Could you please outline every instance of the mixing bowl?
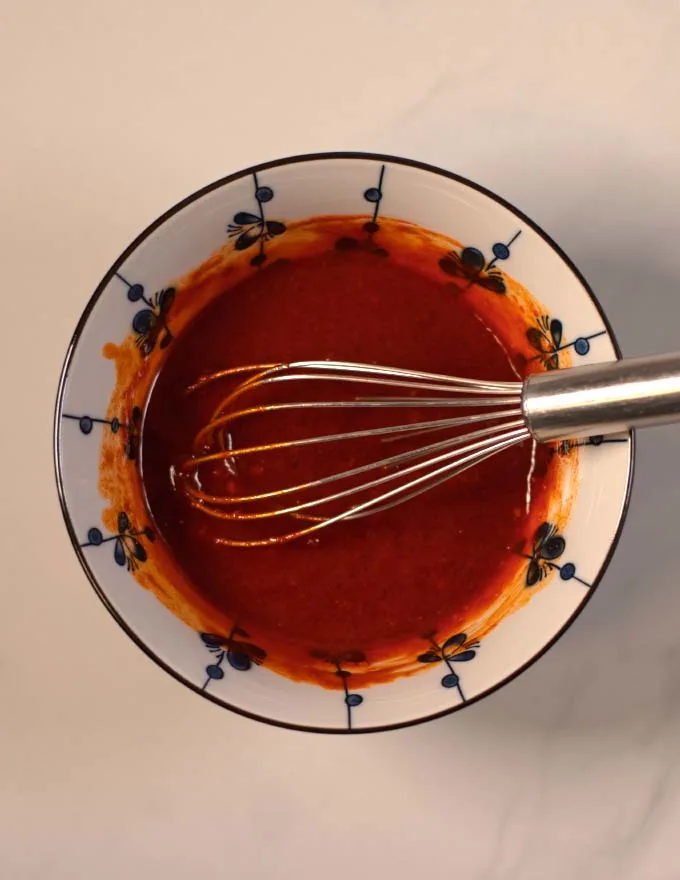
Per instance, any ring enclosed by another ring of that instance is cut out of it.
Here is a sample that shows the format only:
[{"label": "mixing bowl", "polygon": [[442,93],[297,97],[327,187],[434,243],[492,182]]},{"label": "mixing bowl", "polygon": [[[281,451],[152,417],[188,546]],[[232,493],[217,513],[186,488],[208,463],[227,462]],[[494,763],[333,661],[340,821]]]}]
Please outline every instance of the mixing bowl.
[{"label": "mixing bowl", "polygon": [[[413,632],[423,645],[399,658],[398,675],[372,675],[371,662],[357,652],[316,652],[309,662],[329,674],[315,683],[310,676],[282,674],[272,646],[254,641],[247,625],[235,621],[216,630],[206,603],[179,588],[182,575],[144,503],[140,464],[145,398],[166,358],[202,305],[189,297],[187,279],[233,263],[238,277],[264,271],[284,255],[286,238],[302,240],[305,218],[346,216],[360,221],[358,238],[343,238],[343,247],[363,247],[361,235],[378,256],[390,259],[385,242],[394,228],[430,230],[430,245],[441,252],[433,270],[455,292],[466,289],[481,297],[530,296],[523,336],[532,369],[550,370],[615,359],[620,355],[607,319],[582,276],[558,246],[526,216],[494,194],[450,172],[401,158],[361,153],[326,153],[281,159],[233,174],[186,198],[147,228],[111,266],[86,306],[69,346],[58,390],[54,434],[57,485],[68,532],[79,559],[97,594],[123,629],[161,667],[204,697],[242,714],[281,726],[324,732],[364,732],[395,728],[453,712],[482,698],[522,672],[555,642],[582,610],[602,576],[618,539],[629,498],[634,440],[628,435],[555,445],[551,452],[562,468],[561,488],[550,510],[521,546],[507,546],[514,573],[505,598],[463,631]],[[501,534],[507,523],[492,524]]]}]

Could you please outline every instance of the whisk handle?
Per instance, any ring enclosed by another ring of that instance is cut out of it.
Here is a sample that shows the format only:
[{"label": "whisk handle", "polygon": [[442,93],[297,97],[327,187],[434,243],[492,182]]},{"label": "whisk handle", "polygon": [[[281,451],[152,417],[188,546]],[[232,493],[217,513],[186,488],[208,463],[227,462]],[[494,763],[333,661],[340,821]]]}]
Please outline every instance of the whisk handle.
[{"label": "whisk handle", "polygon": [[634,428],[662,425],[680,421],[680,352],[658,356],[629,359],[530,375],[524,383],[522,406],[527,425],[536,439],[542,442],[624,432]]}]

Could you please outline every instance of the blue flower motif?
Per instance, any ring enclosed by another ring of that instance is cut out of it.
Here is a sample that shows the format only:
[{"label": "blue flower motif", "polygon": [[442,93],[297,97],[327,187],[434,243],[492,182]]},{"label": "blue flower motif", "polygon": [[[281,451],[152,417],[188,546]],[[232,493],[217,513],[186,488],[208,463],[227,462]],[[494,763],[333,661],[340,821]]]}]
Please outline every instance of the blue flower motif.
[{"label": "blue flower motif", "polygon": [[336,249],[344,252],[363,250],[376,256],[383,257],[389,257],[388,251],[374,241],[374,236],[379,230],[378,217],[383,196],[383,185],[386,167],[383,163],[380,169],[377,185],[368,187],[363,194],[365,200],[374,206],[371,219],[363,224],[363,229],[366,234],[363,239],[347,236],[340,237],[335,244]]},{"label": "blue flower motif", "polygon": [[131,460],[135,460],[138,454],[142,417],[142,412],[140,406],[134,406],[131,411],[130,416],[127,422],[121,422],[119,418],[105,419],[88,415],[61,414],[63,419],[77,421],[80,431],[85,435],[90,435],[95,424],[100,424],[108,426],[112,434],[118,434],[122,428],[125,438],[123,449],[126,457]]},{"label": "blue flower motif", "polygon": [[552,450],[552,455],[568,456],[574,449],[586,447],[593,447],[597,448],[605,444],[620,443],[628,443],[628,437],[606,437],[602,435],[594,435],[587,438],[576,440],[565,440],[561,441],[554,446]]},{"label": "blue flower motif", "polygon": [[352,711],[364,702],[364,697],[360,694],[350,690],[349,683],[352,673],[344,667],[348,664],[361,664],[366,662],[366,655],[360,650],[349,650],[338,653],[333,653],[321,650],[314,650],[310,652],[311,656],[330,664],[335,670],[335,675],[339,677],[342,683],[344,695],[343,699],[346,709],[346,717],[347,729],[351,730],[353,726],[353,716]]},{"label": "blue flower motif", "polygon": [[466,633],[458,633],[449,637],[441,645],[437,641],[434,634],[430,634],[424,637],[431,644],[431,649],[417,657],[418,663],[429,664],[443,662],[449,670],[441,679],[441,685],[446,688],[456,688],[462,701],[466,701],[462,687],[459,674],[454,671],[452,663],[469,662],[475,658],[480,645],[478,641],[469,641]]},{"label": "blue flower motif", "polygon": [[280,221],[266,219],[263,205],[271,201],[274,197],[274,190],[268,186],[261,186],[258,181],[257,174],[253,172],[254,190],[254,195],[258,210],[257,214],[246,211],[240,211],[233,215],[233,220],[227,227],[228,238],[235,238],[234,246],[236,250],[245,250],[259,242],[259,251],[251,260],[252,266],[260,266],[266,261],[265,242],[276,236],[283,234],[286,230],[285,224]]},{"label": "blue flower motif", "polygon": [[567,581],[573,579],[587,587],[591,586],[588,582],[577,576],[576,564],[569,562],[560,564],[555,561],[564,555],[566,548],[566,541],[555,525],[545,521],[535,532],[531,552],[523,555],[529,560],[525,580],[526,587],[530,588],[541,582],[552,571],[558,571],[561,579]]},{"label": "blue flower motif", "polygon": [[238,626],[234,626],[228,636],[224,636],[207,633],[199,633],[203,645],[214,655],[214,660],[205,667],[206,677],[202,690],[207,688],[211,681],[222,679],[224,675],[223,665],[226,661],[228,666],[237,671],[241,672],[250,670],[254,664],[261,665],[266,658],[267,654],[263,649],[249,642],[242,640],[249,638],[248,633]]},{"label": "blue flower motif", "polygon": [[136,342],[143,356],[147,357],[158,344],[159,348],[163,349],[169,345],[173,337],[168,325],[168,319],[176,294],[175,288],[171,287],[158,291],[151,297],[146,297],[144,286],[138,283],[130,283],[121,273],[115,272],[116,277],[127,287],[127,298],[131,303],[143,302],[145,307],[136,312],[132,321],[132,328],[137,336]]},{"label": "blue flower motif", "polygon": [[605,330],[598,331],[585,336],[581,336],[570,342],[564,342],[563,337],[563,322],[544,314],[539,320],[537,326],[528,328],[526,332],[527,338],[531,345],[538,353],[535,357],[546,370],[557,370],[560,366],[560,353],[571,348],[580,356],[584,356],[589,353],[592,340],[606,334]]},{"label": "blue flower motif", "polygon": [[442,271],[451,276],[467,282],[467,288],[477,285],[485,289],[498,294],[505,294],[506,288],[502,273],[494,266],[497,262],[509,259],[512,245],[521,235],[521,230],[518,230],[507,243],[497,242],[492,246],[493,257],[488,261],[482,251],[478,247],[466,246],[459,251],[453,250],[439,260],[439,265]]},{"label": "blue flower motif", "polygon": [[113,542],[113,558],[118,565],[127,567],[130,572],[136,570],[140,564],[146,561],[148,557],[146,549],[143,543],[139,538],[144,537],[150,542],[155,541],[155,533],[148,525],[141,529],[133,529],[128,515],[124,512],[119,512],[117,520],[117,533],[105,537],[101,529],[97,527],[90,528],[87,533],[87,540],[80,544],[80,548],[98,547],[106,543]]}]

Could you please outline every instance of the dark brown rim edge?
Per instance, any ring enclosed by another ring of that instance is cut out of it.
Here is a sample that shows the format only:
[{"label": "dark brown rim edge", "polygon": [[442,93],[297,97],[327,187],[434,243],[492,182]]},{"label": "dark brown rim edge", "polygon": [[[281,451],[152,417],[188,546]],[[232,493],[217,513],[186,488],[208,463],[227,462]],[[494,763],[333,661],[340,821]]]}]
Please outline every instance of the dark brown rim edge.
[{"label": "dark brown rim edge", "polygon": [[507,676],[469,700],[430,715],[376,727],[340,728],[318,727],[274,720],[237,707],[203,690],[165,662],[148,647],[114,608],[96,579],[83,553],[73,527],[66,503],[60,463],[60,424],[64,392],[74,352],[92,311],[112,277],[139,245],[174,215],[193,202],[213,191],[242,178],[276,167],[321,160],[358,159],[412,167],[456,181],[481,193],[505,208],[540,236],[562,259],[589,295],[605,326],[618,358],[622,358],[620,348],[609,321],[598,300],[585,278],[567,255],[547,233],[515,206],[491,191],[457,174],[430,164],[391,155],[357,151],[333,151],[290,156],[252,166],[224,177],[196,191],[173,206],[154,221],[124,250],[101,280],[82,313],[67,349],[58,385],[53,424],[53,446],[55,477],[60,504],[66,528],[77,557],[96,594],[121,628],[146,655],[175,679],[204,698],[239,715],[280,728],[312,733],[343,734],[366,734],[403,729],[450,715],[478,702],[512,682],[541,658],[566,632],[587,605],[606,572],[621,537],[629,509],[635,468],[635,434],[631,431],[627,487],[624,502],[616,531],[604,562],[580,604],[559,630],[536,654]]}]

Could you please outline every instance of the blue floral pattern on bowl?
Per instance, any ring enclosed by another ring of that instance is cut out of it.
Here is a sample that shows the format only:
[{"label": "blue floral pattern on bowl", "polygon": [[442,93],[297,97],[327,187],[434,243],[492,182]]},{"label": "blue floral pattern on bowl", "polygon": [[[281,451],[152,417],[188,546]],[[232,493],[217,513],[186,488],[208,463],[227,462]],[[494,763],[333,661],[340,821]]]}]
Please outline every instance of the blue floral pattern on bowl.
[{"label": "blue floral pattern on bowl", "polygon": [[113,541],[113,560],[117,565],[126,567],[128,571],[134,572],[140,563],[146,562],[148,555],[142,537],[152,543],[155,539],[155,533],[150,527],[145,526],[140,529],[134,529],[126,512],[121,511],[118,515],[116,533],[105,536],[100,528],[96,526],[91,527],[87,533],[87,539],[80,544],[80,548],[100,547]]},{"label": "blue floral pattern on bowl", "polygon": [[462,702],[466,701],[462,686],[460,676],[454,669],[453,664],[468,662],[474,659],[480,646],[479,641],[469,640],[466,633],[458,633],[449,637],[440,645],[433,634],[427,637],[432,648],[416,657],[419,663],[429,664],[443,662],[449,670],[441,679],[441,685],[445,688],[456,688]]},{"label": "blue floral pattern on bowl", "polygon": [[545,521],[535,533],[531,552],[526,555],[529,561],[526,574],[526,587],[534,587],[554,571],[559,572],[560,578],[565,581],[574,580],[586,587],[591,587],[589,583],[577,576],[576,571],[576,566],[573,562],[559,563],[555,561],[562,557],[566,549],[566,542],[555,525]]},{"label": "blue floral pattern on bowl", "polygon": [[513,234],[507,242],[495,242],[492,247],[492,257],[487,259],[482,251],[478,247],[467,246],[459,250],[452,250],[440,259],[439,266],[446,274],[466,281],[468,286],[477,285],[497,294],[506,294],[506,286],[502,272],[496,267],[497,261],[505,261],[510,258],[512,246],[521,235],[521,228]]},{"label": "blue floral pattern on bowl", "polygon": [[254,197],[257,207],[257,214],[242,210],[236,212],[227,227],[227,231],[229,238],[234,240],[234,246],[236,250],[246,250],[257,244],[259,250],[252,258],[250,263],[254,266],[261,266],[266,260],[265,244],[274,237],[282,235],[286,230],[285,224],[279,220],[267,219],[265,215],[265,204],[269,203],[274,197],[274,190],[269,186],[260,185],[257,173],[253,172]]}]

